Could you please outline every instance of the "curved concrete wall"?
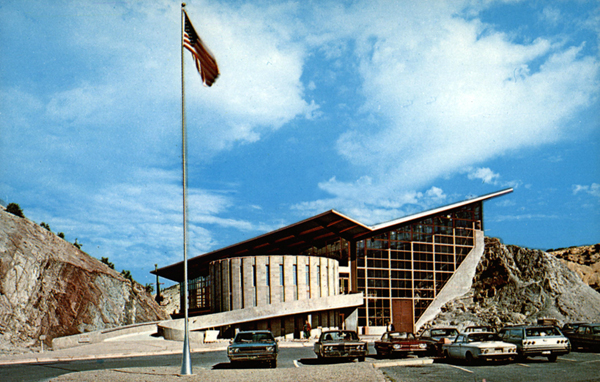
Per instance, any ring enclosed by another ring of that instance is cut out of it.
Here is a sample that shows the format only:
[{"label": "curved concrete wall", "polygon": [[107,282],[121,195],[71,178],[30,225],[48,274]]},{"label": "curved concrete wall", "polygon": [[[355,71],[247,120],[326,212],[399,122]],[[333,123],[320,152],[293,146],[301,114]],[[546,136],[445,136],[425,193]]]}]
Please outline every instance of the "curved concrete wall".
[{"label": "curved concrete wall", "polygon": [[216,313],[248,308],[266,306],[272,304],[339,295],[339,261],[322,257],[306,256],[278,255],[280,256],[250,256],[230,258],[213,261],[209,265],[211,289],[211,310]]}]

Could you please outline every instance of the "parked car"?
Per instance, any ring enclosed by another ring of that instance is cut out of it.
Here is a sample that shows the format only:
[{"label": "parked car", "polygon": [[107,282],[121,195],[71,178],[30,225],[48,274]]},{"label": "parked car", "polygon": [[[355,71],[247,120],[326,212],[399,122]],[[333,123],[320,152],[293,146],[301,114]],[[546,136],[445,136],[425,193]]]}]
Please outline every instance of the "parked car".
[{"label": "parked car", "polygon": [[387,332],[383,334],[380,340],[374,342],[374,346],[378,356],[406,356],[410,353],[419,354],[424,354],[427,350],[427,342],[415,338],[414,333],[406,332],[393,331],[391,332]]},{"label": "parked car", "polygon": [[465,333],[474,333],[478,332],[491,333],[496,333],[497,331],[496,329],[490,326],[468,326],[462,331]]},{"label": "parked car", "polygon": [[596,350],[600,350],[600,323],[595,323],[591,324],[580,324],[576,330],[572,333],[567,334],[573,348],[581,347]]},{"label": "parked car", "polygon": [[442,349],[443,355],[447,358],[462,359],[471,364],[478,360],[485,361],[512,361],[517,355],[517,346],[513,344],[502,341],[496,333],[490,332],[473,332],[459,334],[454,342],[442,345]]},{"label": "parked car", "polygon": [[431,328],[424,331],[419,338],[421,340],[427,343],[429,355],[438,356],[442,356],[442,345],[445,343],[449,343],[454,342],[459,333],[457,328],[453,327],[439,327],[435,328]]},{"label": "parked car", "polygon": [[501,339],[506,342],[516,344],[519,357],[524,358],[531,356],[542,356],[547,357],[549,361],[555,362],[558,356],[570,353],[571,346],[568,338],[563,335],[561,330],[554,326],[521,325],[503,328],[499,333]]},{"label": "parked car", "polygon": [[313,349],[319,359],[326,358],[342,358],[357,359],[362,362],[368,353],[368,347],[367,343],[360,340],[356,332],[345,330],[332,330],[322,332],[317,342],[315,342]]},{"label": "parked car", "polygon": [[231,363],[237,362],[256,361],[268,363],[271,368],[277,367],[278,345],[271,332],[266,330],[258,330],[256,331],[240,331],[231,342],[227,349],[227,355]]},{"label": "parked car", "polygon": [[565,323],[562,328],[561,331],[564,335],[568,336],[568,334],[573,333],[577,330],[580,325],[586,324],[586,322],[574,322],[570,323]]}]

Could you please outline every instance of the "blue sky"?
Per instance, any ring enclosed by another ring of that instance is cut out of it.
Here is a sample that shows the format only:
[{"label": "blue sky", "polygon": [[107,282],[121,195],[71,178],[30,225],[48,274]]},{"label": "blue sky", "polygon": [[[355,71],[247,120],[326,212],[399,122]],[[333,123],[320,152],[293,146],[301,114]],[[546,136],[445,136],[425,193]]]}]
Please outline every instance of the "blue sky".
[{"label": "blue sky", "polygon": [[[192,22],[217,59],[222,75],[211,88],[203,87],[189,54],[185,51],[186,111],[188,133],[190,257],[244,240],[333,208],[368,225],[511,187],[514,193],[484,203],[487,236],[499,237],[506,243],[541,249],[600,243],[600,174],[599,63],[600,3],[596,1],[297,1],[234,1],[192,0],[186,6]],[[46,223],[94,257],[109,257],[118,270],[128,269],[141,284],[155,281],[148,271],[183,259],[182,246],[180,1],[21,1],[7,0],[0,5],[0,200],[19,203],[28,219]]]}]

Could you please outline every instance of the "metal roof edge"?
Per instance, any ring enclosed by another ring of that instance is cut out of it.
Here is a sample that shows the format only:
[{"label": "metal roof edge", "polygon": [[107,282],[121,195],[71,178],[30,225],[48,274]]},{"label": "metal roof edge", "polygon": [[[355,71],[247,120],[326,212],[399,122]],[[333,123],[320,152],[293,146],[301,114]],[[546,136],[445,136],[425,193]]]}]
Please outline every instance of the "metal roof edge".
[{"label": "metal roof edge", "polygon": [[469,199],[454,203],[444,206],[421,212],[396,219],[390,221],[377,224],[371,227],[373,231],[385,228],[391,226],[395,225],[400,224],[407,221],[419,219],[429,215],[433,215],[439,213],[443,211],[461,207],[465,205],[482,201],[507,194],[513,192],[513,188],[508,188],[500,191],[487,194],[471,199]]}]

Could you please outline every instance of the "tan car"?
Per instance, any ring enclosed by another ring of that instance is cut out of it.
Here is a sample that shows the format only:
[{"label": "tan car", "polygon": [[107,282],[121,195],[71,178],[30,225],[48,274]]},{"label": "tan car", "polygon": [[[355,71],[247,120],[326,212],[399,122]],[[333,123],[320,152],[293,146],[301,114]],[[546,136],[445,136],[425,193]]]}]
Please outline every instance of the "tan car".
[{"label": "tan car", "polygon": [[313,349],[319,359],[328,358],[342,358],[357,359],[361,362],[365,360],[365,357],[368,353],[368,347],[367,343],[360,340],[356,332],[343,330],[333,330],[331,331],[326,331],[321,334]]}]

